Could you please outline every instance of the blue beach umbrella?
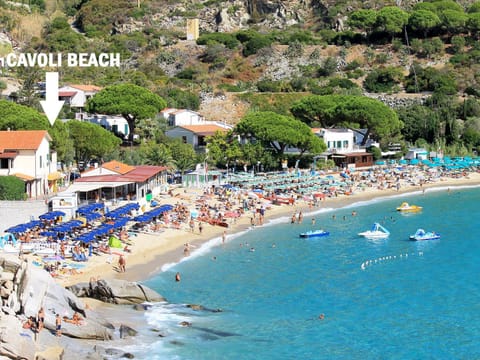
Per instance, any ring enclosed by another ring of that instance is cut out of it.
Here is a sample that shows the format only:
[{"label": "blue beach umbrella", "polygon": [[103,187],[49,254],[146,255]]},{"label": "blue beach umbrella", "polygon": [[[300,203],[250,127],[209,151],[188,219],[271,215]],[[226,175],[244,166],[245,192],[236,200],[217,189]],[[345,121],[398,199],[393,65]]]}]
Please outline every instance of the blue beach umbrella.
[{"label": "blue beach umbrella", "polygon": [[60,211],[52,211],[41,215],[38,217],[42,220],[53,220],[61,216],[65,216],[66,215],[64,212]]},{"label": "blue beach umbrella", "polygon": [[8,228],[10,229],[6,229],[6,232],[15,233],[22,233],[27,231],[29,229],[24,225],[26,224],[21,224]]}]

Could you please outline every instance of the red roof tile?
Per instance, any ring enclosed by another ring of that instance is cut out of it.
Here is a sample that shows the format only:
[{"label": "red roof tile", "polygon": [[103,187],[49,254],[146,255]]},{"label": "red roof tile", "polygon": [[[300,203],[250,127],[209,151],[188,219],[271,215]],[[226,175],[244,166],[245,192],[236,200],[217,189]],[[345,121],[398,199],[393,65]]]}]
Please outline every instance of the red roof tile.
[{"label": "red roof tile", "polygon": [[76,182],[145,182],[150,178],[161,172],[166,170],[166,167],[158,166],[154,166],[145,165],[134,167],[134,169],[126,174],[120,175],[100,175],[94,176],[82,177],[76,180]]},{"label": "red roof tile", "polygon": [[0,131],[0,152],[7,150],[11,151],[14,150],[37,150],[45,137],[50,141],[52,140],[47,131],[45,130],[23,130],[19,131]]},{"label": "red roof tile", "polygon": [[188,125],[178,126],[199,135],[213,135],[218,131],[225,133],[229,130],[227,129],[217,125],[212,125],[206,124],[208,125]]},{"label": "red roof tile", "polygon": [[0,153],[0,158],[5,159],[9,159],[14,158],[18,155],[17,152],[3,152],[5,153]]},{"label": "red roof tile", "polygon": [[128,165],[115,160],[112,160],[112,161],[102,164],[102,167],[108,170],[113,171],[119,174],[125,174],[135,169],[135,167],[133,166]]},{"label": "red roof tile", "polygon": [[94,85],[75,84],[74,84],[70,84],[69,86],[86,92],[97,92],[101,90],[102,90],[102,88]]},{"label": "red roof tile", "polygon": [[78,92],[74,91],[59,91],[58,96],[61,97],[72,97]]}]

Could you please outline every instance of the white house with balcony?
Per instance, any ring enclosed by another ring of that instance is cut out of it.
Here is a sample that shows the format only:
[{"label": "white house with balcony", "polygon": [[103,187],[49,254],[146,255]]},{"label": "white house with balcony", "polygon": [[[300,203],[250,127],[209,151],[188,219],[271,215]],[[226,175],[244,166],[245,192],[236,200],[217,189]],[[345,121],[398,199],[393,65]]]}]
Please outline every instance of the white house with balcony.
[{"label": "white house with balcony", "polygon": [[16,176],[25,182],[25,192],[29,198],[36,198],[49,193],[54,187],[57,181],[61,179],[61,174],[57,172],[57,157],[56,153],[50,149],[50,143],[52,139],[46,130],[24,130],[20,131],[0,131],[0,176]]},{"label": "white house with balcony", "polygon": [[324,141],[327,147],[327,151],[331,153],[345,153],[354,151],[355,138],[353,130],[347,129],[335,129],[315,128],[311,130]]}]

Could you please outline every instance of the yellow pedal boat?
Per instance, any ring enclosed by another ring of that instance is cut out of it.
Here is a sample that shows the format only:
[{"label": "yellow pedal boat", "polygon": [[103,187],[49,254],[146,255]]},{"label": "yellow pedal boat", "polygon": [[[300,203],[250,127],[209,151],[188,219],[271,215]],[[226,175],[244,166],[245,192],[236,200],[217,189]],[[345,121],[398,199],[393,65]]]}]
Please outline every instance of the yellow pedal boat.
[{"label": "yellow pedal boat", "polygon": [[398,211],[405,212],[414,212],[421,211],[423,208],[420,206],[415,205],[411,205],[407,202],[403,202],[396,210]]}]

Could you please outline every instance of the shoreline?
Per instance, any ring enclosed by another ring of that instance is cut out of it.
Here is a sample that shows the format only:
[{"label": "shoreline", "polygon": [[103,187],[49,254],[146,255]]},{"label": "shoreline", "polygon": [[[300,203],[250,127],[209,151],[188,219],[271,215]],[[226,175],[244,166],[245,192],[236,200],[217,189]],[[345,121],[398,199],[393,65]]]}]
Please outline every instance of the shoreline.
[{"label": "shoreline", "polygon": [[[81,274],[71,275],[57,280],[60,285],[69,286],[81,282],[87,282],[92,278],[119,279],[136,282],[142,282],[164,271],[166,265],[173,265],[193,257],[201,249],[206,246],[217,246],[221,244],[223,231],[226,230],[227,234],[226,242],[233,236],[245,231],[249,231],[251,227],[249,214],[244,214],[234,224],[233,220],[228,228],[206,224],[201,235],[196,228],[193,234],[188,228],[176,229],[168,228],[159,233],[140,233],[130,239],[132,253],[126,253],[127,261],[127,270],[124,274],[116,271],[117,260],[115,256],[112,261],[108,261],[109,255],[94,255],[87,263]],[[342,195],[338,197],[330,198],[321,201],[319,206],[312,208],[307,202],[300,200],[296,205],[273,205],[265,212],[265,224],[280,218],[290,218],[293,212],[302,212],[305,216],[326,209],[339,209],[357,203],[396,196],[419,194],[427,194],[429,189],[444,189],[464,187],[475,187],[480,186],[480,173],[476,172],[461,178],[448,178],[432,183],[423,184],[423,186],[403,186],[399,190],[393,189],[382,190],[371,188],[356,192],[352,195]],[[188,256],[184,256],[183,249],[187,241],[193,248]],[[170,200],[178,200],[176,197]]]}]

